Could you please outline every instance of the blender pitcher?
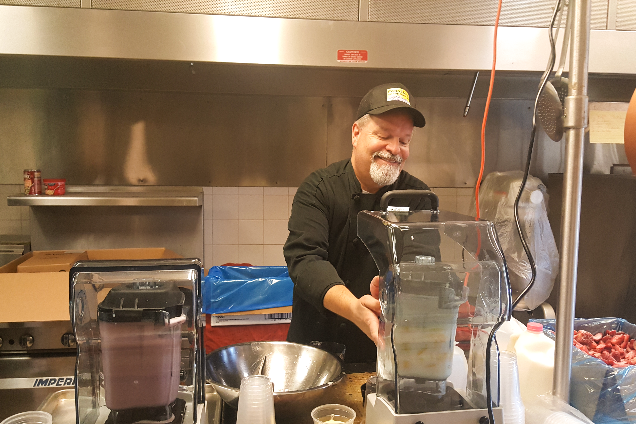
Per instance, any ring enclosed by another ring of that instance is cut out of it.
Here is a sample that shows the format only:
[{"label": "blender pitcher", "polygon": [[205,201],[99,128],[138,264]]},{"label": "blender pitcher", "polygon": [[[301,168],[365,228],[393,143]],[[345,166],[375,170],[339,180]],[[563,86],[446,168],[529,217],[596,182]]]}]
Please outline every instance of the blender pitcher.
[{"label": "blender pitcher", "polygon": [[[506,316],[510,303],[504,258],[492,223],[454,213],[437,210],[437,198],[432,192],[422,191],[418,195],[432,196],[433,209],[412,211],[398,209],[383,211],[361,211],[358,215],[358,235],[370,252],[379,270],[381,307],[377,367],[377,398],[388,405],[393,414],[410,414],[484,408],[486,404],[486,341],[490,329]],[[454,345],[459,346],[468,356],[467,387],[455,388],[446,382],[452,371]],[[492,389],[495,393],[494,399],[498,399],[497,366],[496,360],[491,366]],[[400,192],[388,192],[382,202],[384,209],[392,197],[400,196]],[[465,394],[465,399],[456,389]]]},{"label": "blender pitcher", "polygon": [[159,408],[171,404],[176,400],[179,380],[181,337],[181,326],[186,320],[182,312],[185,296],[172,282],[158,281],[141,281],[112,288],[98,307],[98,319],[101,336],[101,345],[106,406],[112,410],[119,411],[137,408]]},{"label": "blender pitcher", "polygon": [[146,260],[83,261],[75,263],[69,274],[71,318],[78,348],[75,377],[76,424],[131,424],[142,422],[149,424],[195,424],[200,419],[205,408],[205,397],[200,295],[201,265],[199,259],[160,259]]}]

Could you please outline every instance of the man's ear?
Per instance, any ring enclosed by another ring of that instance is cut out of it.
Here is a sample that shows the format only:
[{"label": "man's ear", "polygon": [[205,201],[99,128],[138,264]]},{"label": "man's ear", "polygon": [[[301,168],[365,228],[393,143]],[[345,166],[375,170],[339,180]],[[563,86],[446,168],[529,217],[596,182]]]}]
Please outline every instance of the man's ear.
[{"label": "man's ear", "polygon": [[358,122],[354,122],[352,126],[352,146],[355,148],[357,144],[358,139],[360,135],[360,128],[357,123]]}]

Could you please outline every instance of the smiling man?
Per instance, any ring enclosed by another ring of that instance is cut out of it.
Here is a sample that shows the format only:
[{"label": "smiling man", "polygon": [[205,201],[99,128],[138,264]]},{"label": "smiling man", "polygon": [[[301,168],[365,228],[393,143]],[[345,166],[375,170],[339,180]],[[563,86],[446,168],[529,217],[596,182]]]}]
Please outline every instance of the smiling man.
[{"label": "smiling man", "polygon": [[[380,308],[376,289],[373,297],[370,292],[371,282],[378,272],[375,264],[367,249],[357,236],[357,213],[362,210],[379,210],[380,198],[389,190],[428,189],[428,185],[402,170],[408,156],[414,127],[424,127],[425,119],[415,106],[414,99],[409,90],[400,83],[379,85],[370,90],[361,101],[352,128],[352,154],[350,159],[344,160],[312,173],[299,187],[294,199],[288,226],[289,234],[284,250],[290,276],[294,284],[292,320],[287,337],[288,341],[306,344],[316,341],[341,343],[346,346],[345,361],[357,363],[375,361]],[[415,201],[408,207],[419,208],[428,206]]]}]

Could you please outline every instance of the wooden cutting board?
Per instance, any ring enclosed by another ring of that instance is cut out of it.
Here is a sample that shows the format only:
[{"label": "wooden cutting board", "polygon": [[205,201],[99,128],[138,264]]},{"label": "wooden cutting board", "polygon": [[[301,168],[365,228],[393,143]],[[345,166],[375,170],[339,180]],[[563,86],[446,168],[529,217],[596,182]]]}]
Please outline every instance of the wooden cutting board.
[{"label": "wooden cutting board", "polygon": [[624,133],[624,144],[626,155],[633,173],[636,175],[636,90],[635,90],[628,107],[625,124]]}]

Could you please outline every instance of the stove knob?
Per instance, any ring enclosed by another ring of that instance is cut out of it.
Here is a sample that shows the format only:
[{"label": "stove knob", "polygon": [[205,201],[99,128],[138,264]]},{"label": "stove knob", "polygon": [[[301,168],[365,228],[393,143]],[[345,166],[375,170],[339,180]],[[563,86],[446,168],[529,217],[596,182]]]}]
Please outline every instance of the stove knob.
[{"label": "stove knob", "polygon": [[61,343],[66,347],[76,347],[76,340],[74,334],[70,333],[66,333],[62,336],[61,341]]},{"label": "stove knob", "polygon": [[25,334],[20,337],[19,342],[22,348],[28,348],[32,347],[34,343],[34,337],[28,334]]}]

